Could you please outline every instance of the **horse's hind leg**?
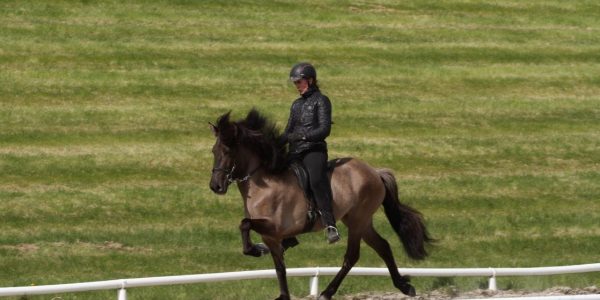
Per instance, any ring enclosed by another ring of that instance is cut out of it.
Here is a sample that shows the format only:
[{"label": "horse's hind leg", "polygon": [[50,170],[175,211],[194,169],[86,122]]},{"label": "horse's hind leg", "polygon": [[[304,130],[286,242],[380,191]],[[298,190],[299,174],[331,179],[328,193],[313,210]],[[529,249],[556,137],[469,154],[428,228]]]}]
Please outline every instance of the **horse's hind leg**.
[{"label": "horse's hind leg", "polygon": [[363,238],[368,245],[376,251],[379,256],[383,259],[390,273],[395,287],[399,289],[405,294],[410,296],[414,296],[416,295],[414,287],[409,282],[408,277],[400,275],[390,247],[389,243],[374,230],[372,223],[364,233]]},{"label": "horse's hind leg", "polygon": [[329,300],[337,291],[341,283],[348,273],[358,260],[360,255],[360,243],[361,237],[360,233],[350,231],[349,233],[346,252],[343,265],[338,273],[325,290],[320,294],[319,300]]}]

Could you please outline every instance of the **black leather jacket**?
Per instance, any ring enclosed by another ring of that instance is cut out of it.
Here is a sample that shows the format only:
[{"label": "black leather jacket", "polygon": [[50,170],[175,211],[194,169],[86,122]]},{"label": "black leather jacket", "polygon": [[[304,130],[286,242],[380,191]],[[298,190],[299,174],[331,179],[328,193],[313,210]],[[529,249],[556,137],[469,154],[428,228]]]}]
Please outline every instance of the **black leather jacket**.
[{"label": "black leather jacket", "polygon": [[[330,134],[332,121],[331,117],[332,113],[331,103],[328,97],[323,95],[318,89],[314,88],[305,92],[301,97],[294,101],[291,107],[290,116],[283,137],[285,141],[289,141],[289,151],[291,155],[297,155],[310,150],[327,152],[327,145],[324,139]],[[289,138],[293,134],[298,135],[302,137],[296,140]]]}]

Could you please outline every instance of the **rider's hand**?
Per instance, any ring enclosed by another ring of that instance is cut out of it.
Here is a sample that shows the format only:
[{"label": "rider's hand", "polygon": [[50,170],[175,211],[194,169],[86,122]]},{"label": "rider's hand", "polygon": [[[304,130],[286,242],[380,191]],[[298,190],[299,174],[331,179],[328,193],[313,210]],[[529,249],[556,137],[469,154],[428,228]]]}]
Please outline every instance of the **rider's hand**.
[{"label": "rider's hand", "polygon": [[294,132],[295,133],[290,133],[288,136],[288,140],[291,142],[293,142],[301,140],[305,140],[305,139],[304,135],[300,133]]}]

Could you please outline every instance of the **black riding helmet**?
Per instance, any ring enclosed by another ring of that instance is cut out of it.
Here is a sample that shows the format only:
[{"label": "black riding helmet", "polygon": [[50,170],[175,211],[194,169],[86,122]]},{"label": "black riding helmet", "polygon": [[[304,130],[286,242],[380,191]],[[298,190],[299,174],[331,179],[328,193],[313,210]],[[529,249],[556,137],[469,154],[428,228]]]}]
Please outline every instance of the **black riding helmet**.
[{"label": "black riding helmet", "polygon": [[305,79],[312,78],[315,80],[317,79],[316,69],[309,63],[305,62],[301,62],[293,66],[290,72],[290,80],[293,82],[297,81],[303,78]]}]

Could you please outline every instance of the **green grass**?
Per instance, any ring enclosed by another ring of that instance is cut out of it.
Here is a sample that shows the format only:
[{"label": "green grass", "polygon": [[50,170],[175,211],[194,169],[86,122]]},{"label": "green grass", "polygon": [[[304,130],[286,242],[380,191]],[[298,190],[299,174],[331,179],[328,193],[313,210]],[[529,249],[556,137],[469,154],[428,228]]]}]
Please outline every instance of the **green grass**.
[{"label": "green grass", "polygon": [[[205,273],[272,268],[271,260],[243,257],[237,226],[244,214],[239,194],[234,188],[225,196],[215,196],[208,188],[213,138],[206,124],[232,108],[237,119],[255,106],[283,126],[296,93],[286,79],[290,66],[305,59],[316,64],[323,91],[332,99],[335,124],[330,139],[330,156],[356,156],[378,167],[391,167],[397,175],[403,201],[423,212],[433,236],[440,240],[425,262],[408,261],[382,212],[376,215],[376,226],[390,242],[401,267],[530,267],[598,262],[600,203],[600,6],[594,1],[404,1],[314,1],[307,3],[295,1],[178,1],[3,1],[0,5],[0,270],[0,286],[39,285],[139,277]],[[129,299],[270,299],[278,294],[276,280],[250,281],[129,289]],[[301,236],[301,245],[286,253],[287,267],[340,266],[344,251],[343,243],[329,247],[321,234]],[[578,287],[600,284],[600,274],[497,279],[499,288],[538,290],[558,285]],[[485,278],[413,278],[419,292],[454,284],[461,291],[486,286]],[[348,277],[338,294],[395,290],[388,278]],[[55,295],[65,299],[104,299],[116,297],[116,291]],[[359,266],[384,267],[375,253],[364,245]],[[291,293],[299,298],[308,294],[307,278],[290,278]],[[330,278],[321,278],[322,289]],[[41,295],[27,299],[49,299]]]}]

